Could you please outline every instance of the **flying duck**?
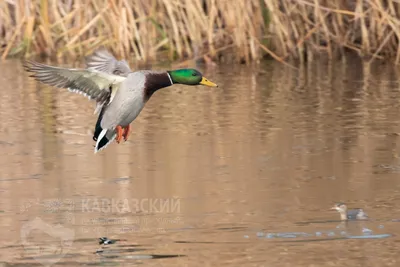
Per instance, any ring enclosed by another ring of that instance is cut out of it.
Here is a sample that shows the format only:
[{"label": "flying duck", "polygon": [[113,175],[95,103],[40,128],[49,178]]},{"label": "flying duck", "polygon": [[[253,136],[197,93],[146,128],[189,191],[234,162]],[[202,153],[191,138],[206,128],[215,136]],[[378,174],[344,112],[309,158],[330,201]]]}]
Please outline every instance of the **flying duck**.
[{"label": "flying duck", "polygon": [[87,58],[87,69],[61,68],[27,60],[23,64],[26,71],[34,74],[30,76],[41,82],[59,88],[66,88],[70,91],[82,94],[86,96],[91,100],[96,100],[96,105],[95,114],[99,114],[95,128],[93,138],[96,143],[94,151],[96,153],[103,149],[115,139],[118,144],[122,139],[127,140],[130,132],[130,123],[134,121],[154,92],[162,88],[168,87],[174,84],[195,85],[203,85],[213,87],[218,86],[207,79],[196,69],[180,69],[164,71],[144,70],[132,71],[125,60],[119,61],[105,49],[100,49]]}]

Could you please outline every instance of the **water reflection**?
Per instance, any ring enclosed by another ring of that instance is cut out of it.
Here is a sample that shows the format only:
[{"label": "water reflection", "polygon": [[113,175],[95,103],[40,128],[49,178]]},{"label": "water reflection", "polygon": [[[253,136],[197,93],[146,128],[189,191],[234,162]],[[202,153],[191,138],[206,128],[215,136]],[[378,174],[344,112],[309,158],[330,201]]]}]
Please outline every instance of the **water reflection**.
[{"label": "water reflection", "polygon": [[[400,164],[398,155],[400,96],[397,70],[383,64],[367,65],[350,58],[345,62],[328,63],[322,60],[294,70],[275,62],[266,62],[258,66],[223,66],[214,70],[201,69],[205,76],[220,84],[219,89],[187,88],[177,85],[156,93],[132,125],[132,137],[121,145],[113,144],[100,154],[93,154],[92,132],[96,118],[93,114],[94,105],[81,96],[38,84],[28,78],[18,61],[1,62],[3,88],[0,92],[0,146],[1,150],[0,165],[2,172],[0,179],[1,253],[3,262],[34,266],[46,255],[61,265],[97,264],[99,258],[109,256],[105,262],[142,263],[152,266],[242,266],[290,265],[303,266],[331,264],[345,266],[367,265],[381,266],[400,259],[397,252],[400,211],[400,202],[398,171]],[[41,254],[21,244],[21,229],[37,217],[52,227],[62,226],[74,231],[74,242],[68,251],[64,250],[55,237],[40,231],[33,231],[26,236],[34,248],[46,247],[51,253]],[[325,209],[338,201],[343,201],[366,209],[373,221],[364,226],[357,225],[338,229],[337,214]],[[103,253],[95,253],[98,248],[97,239],[102,236],[129,240],[125,247],[106,247]],[[125,212],[115,208],[104,209],[86,200],[94,198],[105,201],[106,205],[128,205]],[[267,234],[283,234],[291,238],[266,238]],[[153,201],[155,210],[139,205]],[[173,210],[166,201],[179,206]],[[62,201],[59,205],[44,205]]]}]

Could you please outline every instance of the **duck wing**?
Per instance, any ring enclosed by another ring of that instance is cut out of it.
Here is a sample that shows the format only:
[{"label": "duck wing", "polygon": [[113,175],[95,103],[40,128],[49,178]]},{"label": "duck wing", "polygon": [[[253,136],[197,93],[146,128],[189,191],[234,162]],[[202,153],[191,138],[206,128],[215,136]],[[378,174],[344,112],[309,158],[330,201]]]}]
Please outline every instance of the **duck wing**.
[{"label": "duck wing", "polygon": [[70,91],[82,94],[86,96],[91,100],[95,100],[97,104],[102,106],[105,103],[110,103],[113,99],[120,85],[126,78],[126,77],[110,74],[92,69],[71,69],[51,66],[32,61],[25,61],[23,65],[26,71],[34,74],[30,75],[30,76],[43,83],[59,88],[66,88]]},{"label": "duck wing", "polygon": [[128,64],[125,60],[118,61],[109,51],[103,48],[97,50],[91,55],[86,58],[86,64],[87,68],[111,74],[127,77],[128,74],[132,72]]},{"label": "duck wing", "polygon": [[[125,60],[118,61],[108,50],[102,47],[98,49],[93,53],[86,58],[86,63],[87,69],[91,69],[109,74],[118,75],[123,77],[127,77],[132,71],[128,64]],[[109,103],[108,100],[104,102],[97,102],[97,104],[94,113],[98,113],[100,114],[104,107],[107,107]]]}]

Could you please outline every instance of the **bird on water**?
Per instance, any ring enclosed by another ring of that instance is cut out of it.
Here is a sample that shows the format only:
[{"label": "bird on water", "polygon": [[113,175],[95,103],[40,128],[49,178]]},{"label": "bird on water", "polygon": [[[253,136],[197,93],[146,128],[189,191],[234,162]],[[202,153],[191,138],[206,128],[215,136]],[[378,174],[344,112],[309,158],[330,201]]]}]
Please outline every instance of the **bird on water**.
[{"label": "bird on water", "polygon": [[212,87],[217,87],[217,85],[206,78],[196,69],[180,69],[164,71],[144,70],[132,71],[125,60],[118,61],[110,52],[103,48],[94,52],[91,56],[87,57],[86,65],[87,69],[64,68],[47,65],[29,60],[24,62],[23,65],[26,71],[32,73],[31,77],[45,84],[60,88],[67,88],[69,91],[82,94],[86,96],[91,100],[96,101],[96,105],[95,114],[99,114],[95,127],[93,139],[96,143],[94,152],[96,153],[104,148],[114,140],[119,144],[122,138],[126,141],[130,133],[130,125],[137,117],[150,97],[159,89],[168,87],[175,84],[180,84],[192,86],[201,85]]},{"label": "bird on water", "polygon": [[99,240],[99,245],[108,245],[117,243],[119,241],[127,241],[124,239],[110,239],[106,237],[100,237]]},{"label": "bird on water", "polygon": [[353,209],[348,209],[346,204],[342,203],[337,203],[330,209],[332,210],[336,210],[339,212],[341,220],[345,221],[350,220],[367,220],[368,218],[367,214],[365,213],[363,209],[359,208]]}]

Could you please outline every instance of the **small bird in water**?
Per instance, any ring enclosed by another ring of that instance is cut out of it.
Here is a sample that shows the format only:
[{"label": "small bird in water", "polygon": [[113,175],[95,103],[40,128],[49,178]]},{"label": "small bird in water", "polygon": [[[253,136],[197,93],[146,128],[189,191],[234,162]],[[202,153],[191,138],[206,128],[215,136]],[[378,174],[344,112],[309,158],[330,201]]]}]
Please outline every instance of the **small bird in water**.
[{"label": "small bird in water", "polygon": [[[114,244],[119,241],[127,241],[124,239],[110,239],[106,237],[100,237],[99,240],[99,245],[109,245]],[[98,253],[102,253],[105,251],[102,249],[97,249],[95,253],[98,254]]]},{"label": "small bird in water", "polygon": [[125,241],[127,240],[117,239],[109,239],[106,237],[100,237],[99,240],[99,244],[101,245],[105,245],[114,244],[118,241]]},{"label": "small bird in water", "polygon": [[352,209],[348,210],[346,205],[343,203],[337,203],[330,209],[333,210],[337,210],[340,214],[341,221],[342,220],[364,220],[368,219],[368,217],[366,213],[361,209],[360,208]]},{"label": "small bird in water", "polygon": [[96,141],[95,149],[95,153],[103,149],[115,139],[118,144],[123,139],[126,141],[130,132],[130,125],[136,118],[152,95],[158,90],[176,84],[180,84],[193,86],[198,85],[203,85],[213,87],[218,86],[204,77],[198,70],[192,69],[180,69],[165,71],[144,70],[132,71],[127,63],[123,60],[119,61],[105,49],[100,49],[87,58],[87,69],[80,69],[64,68],[47,65],[32,61],[25,61],[23,65],[27,72],[32,72],[32,77],[41,82],[59,88],[66,88],[70,91],[82,94],[97,102],[95,113],[99,113],[98,119],[94,131],[93,140]]}]

